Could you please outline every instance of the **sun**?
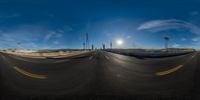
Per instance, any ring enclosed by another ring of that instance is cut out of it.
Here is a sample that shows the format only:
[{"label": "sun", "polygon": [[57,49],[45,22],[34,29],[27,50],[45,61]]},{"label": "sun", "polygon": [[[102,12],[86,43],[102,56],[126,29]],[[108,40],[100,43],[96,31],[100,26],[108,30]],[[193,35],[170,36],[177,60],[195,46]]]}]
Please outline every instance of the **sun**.
[{"label": "sun", "polygon": [[119,45],[123,45],[123,40],[122,39],[118,39],[117,41],[116,39],[116,44]]}]

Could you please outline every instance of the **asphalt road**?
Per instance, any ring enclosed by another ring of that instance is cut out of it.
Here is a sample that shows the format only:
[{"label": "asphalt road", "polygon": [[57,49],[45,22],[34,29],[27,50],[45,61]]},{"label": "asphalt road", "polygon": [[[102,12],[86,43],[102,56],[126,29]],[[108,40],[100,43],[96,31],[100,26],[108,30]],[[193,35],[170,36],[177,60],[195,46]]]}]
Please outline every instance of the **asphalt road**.
[{"label": "asphalt road", "polygon": [[69,96],[73,95],[77,96],[84,95],[125,95],[129,96],[138,95],[143,96],[143,95],[167,97],[173,96],[180,97],[194,97],[198,98],[200,93],[200,71],[199,67],[200,63],[200,53],[198,52],[193,53],[174,57],[155,59],[152,58],[140,59],[133,57],[116,54],[103,51],[96,51],[76,56],[75,57],[58,59],[51,58],[41,59],[33,58],[29,58],[5,54],[1,53],[0,56],[1,85],[1,95],[3,96],[7,95],[16,96]]}]

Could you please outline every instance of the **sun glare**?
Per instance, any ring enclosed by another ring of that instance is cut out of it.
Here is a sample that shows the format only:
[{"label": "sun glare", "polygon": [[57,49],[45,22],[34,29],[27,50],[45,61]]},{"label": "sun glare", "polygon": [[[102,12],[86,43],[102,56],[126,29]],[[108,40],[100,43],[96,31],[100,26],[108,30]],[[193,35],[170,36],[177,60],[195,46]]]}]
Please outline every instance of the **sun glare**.
[{"label": "sun glare", "polygon": [[118,39],[117,41],[116,39],[116,44],[118,45],[122,45],[123,44],[123,40],[122,39]]}]

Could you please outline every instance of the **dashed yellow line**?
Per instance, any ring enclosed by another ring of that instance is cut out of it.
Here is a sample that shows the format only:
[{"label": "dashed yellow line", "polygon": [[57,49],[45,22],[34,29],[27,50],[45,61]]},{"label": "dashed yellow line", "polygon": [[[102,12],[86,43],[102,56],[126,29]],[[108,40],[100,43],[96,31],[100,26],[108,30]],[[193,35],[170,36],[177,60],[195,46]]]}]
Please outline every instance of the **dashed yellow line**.
[{"label": "dashed yellow line", "polygon": [[47,78],[47,75],[34,74],[26,71],[18,67],[13,67],[16,71],[26,76],[32,77],[32,78],[45,79]]},{"label": "dashed yellow line", "polygon": [[156,75],[158,76],[162,76],[167,75],[174,72],[183,67],[183,65],[178,65],[180,66],[177,66],[168,70],[160,72],[157,72]]}]

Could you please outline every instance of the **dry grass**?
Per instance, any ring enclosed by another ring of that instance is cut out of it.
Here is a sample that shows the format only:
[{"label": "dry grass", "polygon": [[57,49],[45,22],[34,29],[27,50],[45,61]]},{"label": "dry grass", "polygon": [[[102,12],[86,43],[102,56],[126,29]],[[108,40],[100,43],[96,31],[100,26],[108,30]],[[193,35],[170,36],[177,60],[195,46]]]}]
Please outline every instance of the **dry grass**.
[{"label": "dry grass", "polygon": [[13,52],[11,51],[1,51],[4,53],[11,54],[15,55],[28,57],[37,58],[52,57],[58,58],[63,57],[67,57],[83,54],[89,52],[87,51],[73,51],[61,52],[63,51],[57,52],[48,52],[42,53],[38,52],[34,52],[20,51]]}]

